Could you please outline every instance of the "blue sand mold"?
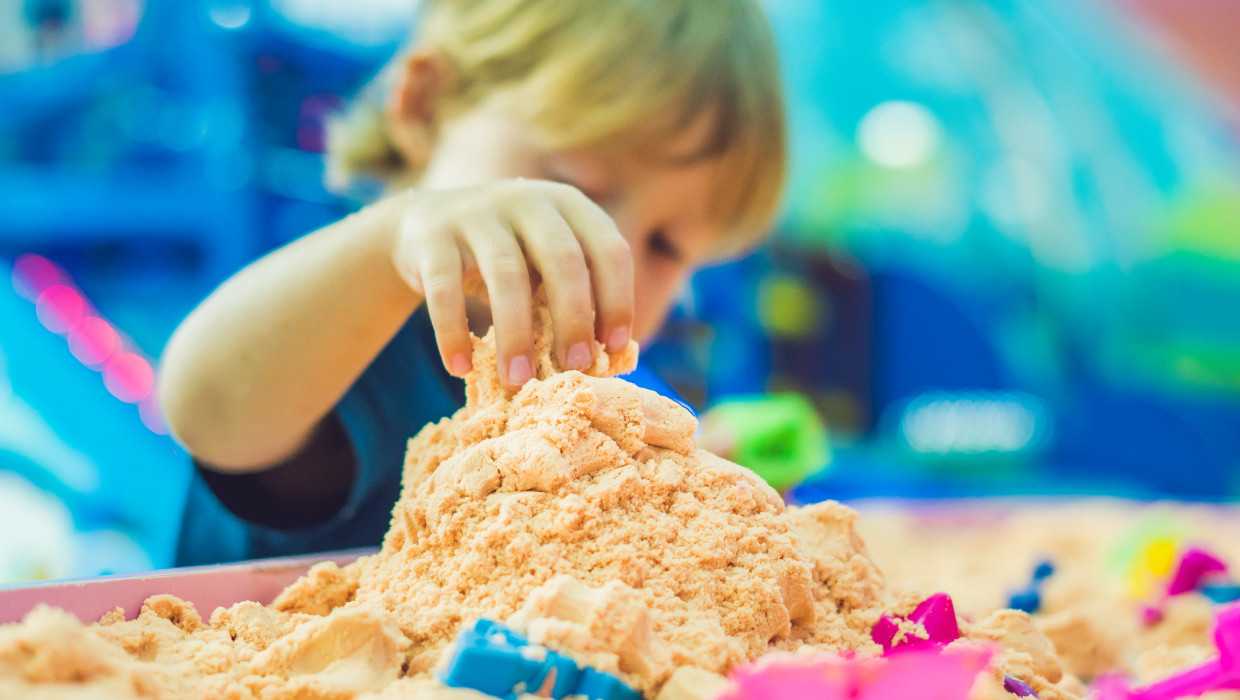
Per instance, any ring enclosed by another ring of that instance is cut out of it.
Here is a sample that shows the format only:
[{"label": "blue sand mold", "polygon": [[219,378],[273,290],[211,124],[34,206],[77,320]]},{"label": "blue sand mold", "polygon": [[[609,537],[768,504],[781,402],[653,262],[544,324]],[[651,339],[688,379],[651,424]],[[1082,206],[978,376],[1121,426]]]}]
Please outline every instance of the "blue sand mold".
[{"label": "blue sand mold", "polygon": [[571,658],[529,642],[527,638],[492,620],[479,619],[472,628],[462,630],[455,643],[446,670],[439,673],[440,681],[452,687],[468,687],[493,696],[513,700],[520,692],[537,692],[554,668],[556,674],[550,697],[559,699],[569,695],[583,695],[590,700],[640,700],[640,694],[613,675],[590,668],[581,669]]}]

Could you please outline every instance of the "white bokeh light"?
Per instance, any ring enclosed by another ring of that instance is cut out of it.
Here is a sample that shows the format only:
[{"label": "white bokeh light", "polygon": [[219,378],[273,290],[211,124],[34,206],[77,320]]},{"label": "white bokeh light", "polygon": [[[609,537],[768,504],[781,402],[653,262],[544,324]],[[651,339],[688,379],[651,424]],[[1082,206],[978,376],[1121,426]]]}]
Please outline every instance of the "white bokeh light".
[{"label": "white bokeh light", "polygon": [[405,38],[411,31],[419,4],[418,0],[271,0],[271,7],[293,23],[309,28],[329,32],[350,41],[364,45],[373,46]]},{"label": "white bokeh light", "polygon": [[252,15],[252,9],[249,3],[244,1],[236,1],[232,2],[218,2],[209,4],[207,8],[208,15],[215,24],[225,29],[233,30],[242,28],[249,23]]},{"label": "white bokeh light", "polygon": [[1038,445],[1042,433],[1045,413],[1039,401],[1029,395],[1013,392],[944,394],[932,393],[920,396],[909,403],[901,419],[900,430],[909,447],[918,452],[945,454],[952,453],[1017,452]]},{"label": "white bokeh light", "polygon": [[860,121],[857,131],[857,139],[861,152],[869,159],[879,165],[895,169],[911,168],[925,163],[935,152],[941,143],[943,131],[939,121],[931,111],[921,104],[905,101],[887,101],[874,106]]}]

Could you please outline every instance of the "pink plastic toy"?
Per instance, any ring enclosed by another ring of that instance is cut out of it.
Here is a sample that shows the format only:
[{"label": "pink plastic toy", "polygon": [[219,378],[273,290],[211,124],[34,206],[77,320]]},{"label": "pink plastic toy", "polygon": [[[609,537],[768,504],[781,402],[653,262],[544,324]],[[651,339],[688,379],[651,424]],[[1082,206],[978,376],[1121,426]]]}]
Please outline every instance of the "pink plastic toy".
[{"label": "pink plastic toy", "polygon": [[1192,547],[1185,551],[1179,562],[1167,589],[1167,596],[1174,596],[1200,589],[1211,574],[1218,575],[1224,575],[1228,571],[1225,563],[1211,554],[1200,548]]},{"label": "pink plastic toy", "polygon": [[1136,689],[1130,689],[1120,680],[1113,677],[1100,680],[1095,686],[1098,700],[1173,700],[1177,698],[1195,697],[1212,690],[1240,690],[1240,604],[1233,604],[1220,608],[1216,614],[1213,633],[1214,641],[1219,653],[1217,658],[1164,679]]},{"label": "pink plastic toy", "polygon": [[949,595],[945,593],[935,593],[920,603],[906,619],[923,626],[928,638],[923,639],[907,635],[898,642],[893,641],[900,628],[896,619],[888,615],[883,615],[872,630],[871,636],[873,641],[881,645],[886,653],[896,650],[917,649],[928,646],[943,646],[958,639],[960,635],[953,603]]},{"label": "pink plastic toy", "polygon": [[789,698],[812,698],[819,700],[965,700],[978,675],[988,664],[993,654],[989,648],[979,645],[962,645],[949,650],[924,648],[888,657],[861,657],[824,653],[774,653],[732,671],[728,688],[714,700],[785,700]]},{"label": "pink plastic toy", "polygon": [[1208,585],[1226,577],[1228,567],[1224,562],[1205,550],[1197,547],[1189,547],[1180,558],[1165,591],[1156,603],[1142,606],[1139,611],[1141,621],[1144,626],[1149,627],[1159,623],[1163,618],[1163,608],[1169,598],[1191,592],[1203,590]]}]

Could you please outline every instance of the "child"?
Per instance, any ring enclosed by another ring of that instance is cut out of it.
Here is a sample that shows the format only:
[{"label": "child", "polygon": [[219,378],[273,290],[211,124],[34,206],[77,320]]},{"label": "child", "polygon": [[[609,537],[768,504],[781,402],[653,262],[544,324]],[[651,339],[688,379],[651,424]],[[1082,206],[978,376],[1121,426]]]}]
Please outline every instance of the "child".
[{"label": "child", "polygon": [[398,495],[405,442],[425,424],[450,414],[463,404],[462,376],[470,370],[470,334],[495,326],[500,382],[515,389],[531,377],[531,285],[540,278],[547,290],[558,363],[569,370],[591,363],[595,338],[612,350],[653,335],[694,267],[753,246],[765,234],[777,204],[785,160],[783,112],[771,36],[755,0],[426,0],[414,49],[387,68],[330,136],[333,173],[341,180],[363,173],[385,180],[387,196],[348,217],[272,252],[225,282],[188,317],[170,340],[164,356],[160,390],[169,426],[198,465],[185,515],[178,564],[194,564],[380,544]]}]

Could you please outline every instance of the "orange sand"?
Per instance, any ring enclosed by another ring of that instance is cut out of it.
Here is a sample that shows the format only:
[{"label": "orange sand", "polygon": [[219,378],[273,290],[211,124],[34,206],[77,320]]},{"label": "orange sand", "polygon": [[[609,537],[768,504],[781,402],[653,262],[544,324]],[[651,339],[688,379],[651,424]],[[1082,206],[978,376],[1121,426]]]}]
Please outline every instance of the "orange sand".
[{"label": "orange sand", "polygon": [[[192,606],[169,596],[152,597],[132,622],[118,612],[87,625],[56,609],[38,608],[20,624],[0,628],[0,697],[24,697],[317,698],[481,698],[477,693],[440,687],[430,674],[461,627],[481,615],[504,620],[544,645],[621,677],[650,697],[690,700],[709,697],[732,666],[770,651],[805,648],[877,652],[868,631],[882,612],[908,613],[924,595],[888,587],[854,528],[855,513],[833,502],[792,510],[752,472],[695,448],[696,420],[678,404],[610,375],[632,369],[637,346],[611,356],[601,350],[590,371],[557,373],[544,337],[534,380],[514,395],[497,385],[491,336],[477,342],[465,409],[421,431],[409,444],[401,496],[381,551],[345,567],[321,563],[267,607],[249,601],[214,611],[205,623]],[[998,642],[1005,649],[997,666],[976,687],[976,698],[1007,698],[1000,685],[1004,671],[1025,680],[1046,699],[1078,697],[1084,690],[1038,625],[1022,612],[1000,611],[962,628],[968,638]],[[1073,651],[1069,667],[1080,675],[1115,661],[1113,650]],[[1081,642],[1076,626],[1093,624],[1074,618],[1042,626],[1065,644]],[[539,311],[538,326],[548,326],[547,312]]]}]

